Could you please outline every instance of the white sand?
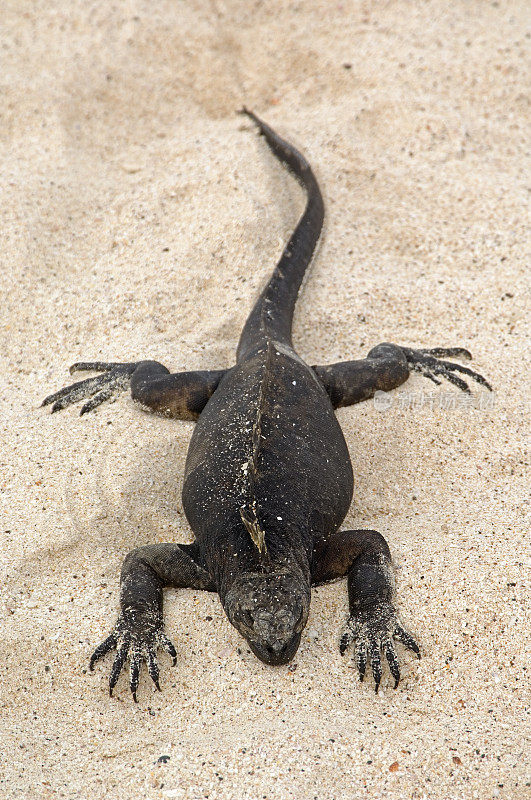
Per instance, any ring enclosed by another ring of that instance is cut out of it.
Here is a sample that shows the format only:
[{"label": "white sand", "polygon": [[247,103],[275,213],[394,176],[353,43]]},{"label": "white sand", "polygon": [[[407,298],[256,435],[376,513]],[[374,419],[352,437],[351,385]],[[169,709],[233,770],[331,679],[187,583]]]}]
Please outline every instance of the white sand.
[{"label": "white sand", "polygon": [[[525,357],[528,96],[526,2],[263,2],[7,0],[0,13],[2,340],[2,593],[0,798],[296,799],[421,798],[456,800],[526,797],[525,682],[529,649],[524,622],[524,434],[529,356]],[[179,494],[190,425],[144,415],[126,396],[81,419],[76,408],[52,416],[38,405],[45,395],[69,382],[67,366],[78,359],[134,360],[153,356],[175,370],[230,366],[241,326],[302,207],[302,193],[235,111],[244,101],[305,151],[321,180],[327,205],[327,233],[296,311],[296,344],[310,364],[356,358],[384,339],[413,346],[462,345],[473,350],[474,364],[497,388],[493,405],[479,387],[471,408],[449,384],[438,388],[417,376],[395,393],[385,413],[371,403],[339,411],[357,475],[356,497],[345,525],[380,529],[389,540],[396,562],[401,612],[423,646],[422,662],[402,653],[404,679],[395,693],[387,676],[377,698],[370,680],[360,686],[350,656],[340,657],[337,644],[347,605],[344,583],[315,591],[310,620],[294,665],[269,669],[252,656],[223,614],[216,596],[194,591],[167,592],[166,623],[180,655],[175,670],[162,655],[162,695],[143,676],[136,707],[122,676],[114,699],[106,696],[110,657],[91,675],[86,670],[89,653],[108,631],[116,614],[120,563],[129,549],[143,542],[191,540]]]}]

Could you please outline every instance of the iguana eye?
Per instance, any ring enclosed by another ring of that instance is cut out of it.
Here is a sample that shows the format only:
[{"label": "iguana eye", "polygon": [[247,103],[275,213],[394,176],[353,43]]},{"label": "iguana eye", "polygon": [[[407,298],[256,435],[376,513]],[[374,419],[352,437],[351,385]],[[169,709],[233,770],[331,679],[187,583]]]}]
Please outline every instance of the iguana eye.
[{"label": "iguana eye", "polygon": [[252,612],[248,609],[241,609],[239,616],[240,622],[244,624],[247,628],[253,628],[254,622],[254,618]]},{"label": "iguana eye", "polygon": [[250,626],[248,627],[253,627],[254,623],[254,618],[252,613],[249,609],[244,612],[244,618],[245,622]]}]

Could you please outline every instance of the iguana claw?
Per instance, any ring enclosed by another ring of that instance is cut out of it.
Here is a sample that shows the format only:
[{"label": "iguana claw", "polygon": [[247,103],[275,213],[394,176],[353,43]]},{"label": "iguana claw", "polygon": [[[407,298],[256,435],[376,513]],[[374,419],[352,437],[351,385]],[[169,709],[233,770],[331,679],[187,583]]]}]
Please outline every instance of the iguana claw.
[{"label": "iguana claw", "polygon": [[111,634],[94,650],[89,663],[89,670],[93,669],[96,662],[113,649],[117,650],[109,678],[109,692],[111,696],[126,662],[129,657],[130,667],[129,683],[133,699],[137,703],[137,691],[139,683],[141,665],[144,660],[147,664],[148,672],[157,690],[160,691],[159,676],[159,670],[156,652],[159,647],[163,647],[173,659],[173,666],[176,662],[176,651],[174,646],[162,629],[162,621],[153,619],[152,615],[133,609],[126,609],[120,616]]},{"label": "iguana claw", "polygon": [[403,353],[411,370],[419,372],[436,384],[441,384],[436,376],[443,377],[466,393],[470,393],[470,389],[466,381],[454,373],[458,372],[469,377],[490,391],[493,391],[490,383],[480,374],[460,364],[440,359],[457,357],[471,359],[471,353],[463,348],[444,348],[416,349],[401,347]]},{"label": "iguana claw", "polygon": [[59,411],[80,400],[90,398],[81,408],[80,415],[87,413],[115,395],[126,390],[130,386],[131,377],[139,363],[78,362],[70,367],[70,373],[77,371],[99,371],[103,374],[76,382],[46,397],[41,405],[44,406],[52,404],[52,413]]},{"label": "iguana claw", "polygon": [[342,656],[351,644],[355,643],[355,658],[360,680],[364,678],[367,663],[369,659],[375,683],[375,692],[378,692],[382,676],[381,652],[383,652],[389,665],[390,671],[395,681],[394,688],[397,689],[400,679],[400,671],[393,640],[397,640],[416,653],[420,659],[420,650],[414,639],[401,624],[391,603],[383,602],[374,606],[361,610],[350,617],[347,623],[347,628],[340,639],[340,652]]}]

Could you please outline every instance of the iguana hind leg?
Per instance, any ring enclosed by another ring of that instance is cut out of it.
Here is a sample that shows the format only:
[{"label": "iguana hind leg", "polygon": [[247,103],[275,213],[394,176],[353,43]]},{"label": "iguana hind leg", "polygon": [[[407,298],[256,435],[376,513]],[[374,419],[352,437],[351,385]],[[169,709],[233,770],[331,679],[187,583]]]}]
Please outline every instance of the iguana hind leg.
[{"label": "iguana hind leg", "polygon": [[52,404],[53,413],[83,399],[88,400],[81,408],[81,414],[87,413],[117,394],[126,390],[130,387],[132,398],[151,410],[178,419],[197,419],[224,374],[227,370],[186,372],[171,374],[165,366],[154,360],[128,363],[80,362],[72,365],[69,372],[84,371],[96,371],[102,374],[72,384],[45,398],[42,405]]},{"label": "iguana hind leg", "polygon": [[314,370],[324,386],[335,408],[354,404],[373,397],[376,391],[389,391],[399,386],[406,381],[412,371],[417,371],[437,384],[441,383],[439,377],[444,378],[469,394],[470,390],[464,379],[455,373],[467,376],[491,391],[491,385],[478,373],[460,364],[441,359],[460,357],[470,359],[472,354],[463,348],[450,348],[414,349],[387,343],[383,343],[372,349],[365,359],[338,363],[325,366],[313,366]]},{"label": "iguana hind leg", "polygon": [[342,655],[353,642],[358,672],[362,681],[369,659],[377,693],[382,675],[381,653],[385,655],[397,688],[400,678],[399,665],[394,646],[394,640],[400,641],[420,657],[420,650],[414,639],[401,623],[395,607],[395,584],[389,548],[382,534],[371,530],[338,531],[326,539],[316,541],[312,562],[312,582],[317,585],[347,575],[350,615],[339,646]]},{"label": "iguana hind leg", "polygon": [[91,657],[89,666],[92,671],[96,662],[113,649],[117,650],[109,678],[109,691],[111,695],[128,658],[130,663],[130,687],[135,703],[142,661],[146,662],[149,674],[159,691],[159,669],[157,659],[157,648],[162,647],[169,653],[175,663],[177,654],[173,644],[164,632],[163,619],[163,587],[188,588],[216,591],[215,586],[201,561],[198,546],[194,543],[189,545],[168,543],[141,547],[130,552],[124,561],[120,581],[120,615],[111,633],[95,650]]}]

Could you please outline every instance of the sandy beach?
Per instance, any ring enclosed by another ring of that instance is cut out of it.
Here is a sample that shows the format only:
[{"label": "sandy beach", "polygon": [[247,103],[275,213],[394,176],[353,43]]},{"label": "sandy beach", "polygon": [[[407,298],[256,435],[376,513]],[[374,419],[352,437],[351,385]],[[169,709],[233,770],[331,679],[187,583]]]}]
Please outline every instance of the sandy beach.
[{"label": "sandy beach", "polygon": [[[244,800],[489,800],[529,798],[528,642],[524,564],[529,555],[526,462],[529,292],[529,6],[521,2],[348,2],[289,2],[97,0],[7,0],[0,15],[1,313],[1,525],[0,796],[3,800],[126,800]],[[230,367],[242,325],[303,208],[303,193],[237,110],[244,102],[305,153],[322,186],[327,212],[325,233],[297,306],[293,338],[300,355],[312,365],[362,357],[383,340],[413,347],[462,346],[473,351],[473,367],[492,381],[493,395],[474,384],[471,400],[447,383],[437,386],[416,375],[381,403],[369,402],[337,411],[355,467],[355,496],[344,527],[378,529],[388,539],[396,566],[400,614],[421,644],[422,660],[400,650],[403,678],[397,692],[387,671],[377,697],[372,679],[360,684],[350,652],[341,658],[337,644],[348,612],[345,581],[316,589],[299,652],[289,666],[269,667],[258,661],[226,618],[216,595],[188,590],[165,592],[165,626],[179,653],[176,667],[162,654],[160,695],[144,673],[135,706],[124,674],[108,698],[109,656],[89,674],[88,658],[117,617],[119,568],[127,552],[140,544],[193,539],[181,503],[182,473],[193,424],[147,415],[125,395],[80,418],[78,406],[53,415],[39,405],[47,394],[69,383],[68,365],[81,360],[132,361],[155,358],[174,371]]]}]

